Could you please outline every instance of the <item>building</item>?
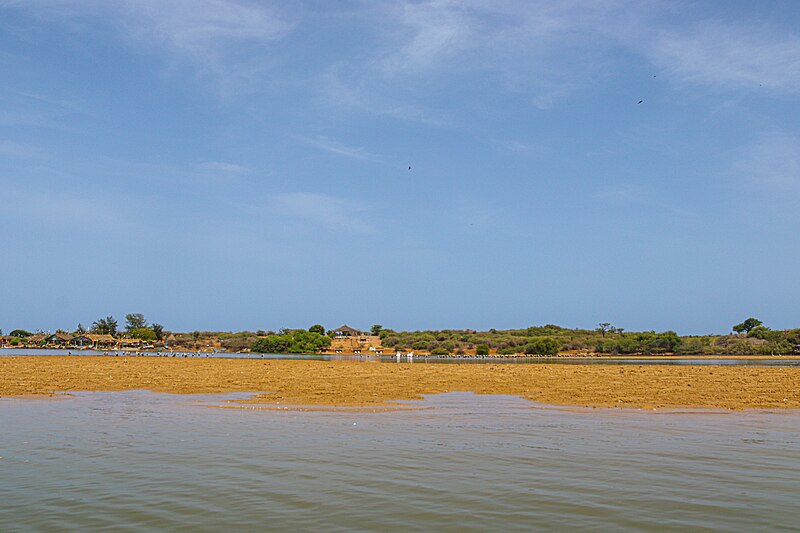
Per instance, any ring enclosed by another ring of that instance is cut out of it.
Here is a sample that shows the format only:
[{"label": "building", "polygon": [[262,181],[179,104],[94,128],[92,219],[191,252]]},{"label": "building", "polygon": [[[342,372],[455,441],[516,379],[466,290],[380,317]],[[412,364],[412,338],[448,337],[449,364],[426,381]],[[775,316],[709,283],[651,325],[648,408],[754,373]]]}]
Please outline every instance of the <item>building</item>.
[{"label": "building", "polygon": [[143,340],[136,338],[120,338],[117,342],[117,347],[124,349],[140,349],[143,345]]},{"label": "building", "polygon": [[58,332],[51,335],[46,336],[44,340],[46,345],[52,347],[66,347],[72,340],[72,335],[62,332]]},{"label": "building", "polygon": [[87,334],[86,337],[90,340],[91,346],[95,349],[108,349],[114,347],[116,344],[116,339],[112,335],[108,334]]},{"label": "building", "polygon": [[73,347],[80,348],[85,348],[92,347],[93,343],[89,335],[85,334],[78,334],[72,338],[69,344]]},{"label": "building", "polygon": [[23,338],[23,342],[28,346],[41,346],[45,344],[48,335],[43,333],[37,333]]},{"label": "building", "polygon": [[363,334],[362,332],[356,329],[346,325],[344,325],[337,328],[332,331],[332,337],[335,338],[349,337],[362,336]]},{"label": "building", "polygon": [[371,335],[346,325],[344,325],[331,331],[332,340],[330,346],[323,352],[327,354],[358,355],[382,355],[384,351],[380,337],[376,335]]}]

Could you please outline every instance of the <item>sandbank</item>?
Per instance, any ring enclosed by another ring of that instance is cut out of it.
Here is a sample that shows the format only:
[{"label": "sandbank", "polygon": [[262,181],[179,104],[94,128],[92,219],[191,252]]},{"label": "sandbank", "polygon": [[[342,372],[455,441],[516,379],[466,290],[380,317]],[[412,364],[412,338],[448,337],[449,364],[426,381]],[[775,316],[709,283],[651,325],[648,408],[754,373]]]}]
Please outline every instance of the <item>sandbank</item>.
[{"label": "sandbank", "polygon": [[423,395],[457,391],[470,391],[480,394],[499,394],[514,395],[545,404],[602,407],[668,408],[691,407],[734,409],[761,408],[800,408],[800,367],[782,367],[632,365],[446,364],[403,363],[397,364],[357,361],[338,361],[190,359],[147,357],[126,357],[13,356],[0,358],[0,396],[52,395],[80,391],[146,390],[182,394],[255,392],[249,401],[287,405],[343,406],[381,406],[393,401],[420,399]]}]

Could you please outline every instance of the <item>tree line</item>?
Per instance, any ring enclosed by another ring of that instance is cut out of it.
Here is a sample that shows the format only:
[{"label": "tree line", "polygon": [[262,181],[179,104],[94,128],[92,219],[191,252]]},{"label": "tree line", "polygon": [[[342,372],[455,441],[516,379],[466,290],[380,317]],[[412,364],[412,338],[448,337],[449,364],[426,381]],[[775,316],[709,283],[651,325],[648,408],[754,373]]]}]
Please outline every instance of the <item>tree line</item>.
[{"label": "tree line", "polygon": [[[572,329],[550,324],[519,329],[478,331],[470,329],[452,330],[397,331],[377,323],[370,328],[370,334],[379,336],[384,347],[400,351],[427,352],[436,355],[475,353],[482,356],[491,352],[501,354],[553,355],[560,352],[578,352],[608,354],[660,354],[699,355],[800,354],[800,329],[774,330],[768,327],[760,320],[751,317],[731,327],[733,333],[720,335],[680,336],[674,331],[629,332],[608,322],[602,322],[592,329]],[[147,341],[161,341],[169,337],[170,345],[189,347],[214,343],[229,351],[250,351],[266,353],[316,353],[330,346],[333,333],[320,324],[315,324],[306,329],[281,329],[277,331],[207,332],[194,331],[186,333],[166,332],[159,323],[149,324],[142,313],[132,313],[125,316],[124,330],[120,330],[117,320],[111,315],[92,322],[88,332],[138,338]],[[17,329],[9,333],[13,337],[24,338],[32,333]],[[80,323],[74,333],[83,333],[87,330]]]}]

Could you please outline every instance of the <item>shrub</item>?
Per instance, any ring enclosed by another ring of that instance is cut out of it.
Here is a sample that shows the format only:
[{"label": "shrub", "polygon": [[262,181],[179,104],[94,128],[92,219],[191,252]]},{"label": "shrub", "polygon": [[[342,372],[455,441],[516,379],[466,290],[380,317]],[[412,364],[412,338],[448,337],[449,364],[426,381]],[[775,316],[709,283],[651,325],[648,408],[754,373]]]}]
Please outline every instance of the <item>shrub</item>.
[{"label": "shrub", "polygon": [[525,347],[525,353],[529,355],[548,355],[552,356],[557,354],[560,346],[558,342],[554,339],[549,337],[542,337],[538,338],[533,338]]},{"label": "shrub", "polygon": [[487,344],[480,344],[476,346],[476,355],[489,355],[490,349],[489,345]]},{"label": "shrub", "polygon": [[446,349],[441,347],[437,347],[430,351],[431,355],[448,355],[450,352]]}]

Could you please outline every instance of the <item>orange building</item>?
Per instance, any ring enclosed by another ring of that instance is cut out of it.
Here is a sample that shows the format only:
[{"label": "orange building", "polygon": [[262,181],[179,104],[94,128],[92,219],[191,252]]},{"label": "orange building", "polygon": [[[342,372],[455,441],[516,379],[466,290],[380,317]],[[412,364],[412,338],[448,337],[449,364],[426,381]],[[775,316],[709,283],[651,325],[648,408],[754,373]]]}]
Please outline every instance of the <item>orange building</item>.
[{"label": "orange building", "polygon": [[380,337],[376,335],[371,335],[346,325],[344,325],[330,332],[332,338],[331,345],[322,353],[331,354],[356,355],[382,355],[384,352]]}]

